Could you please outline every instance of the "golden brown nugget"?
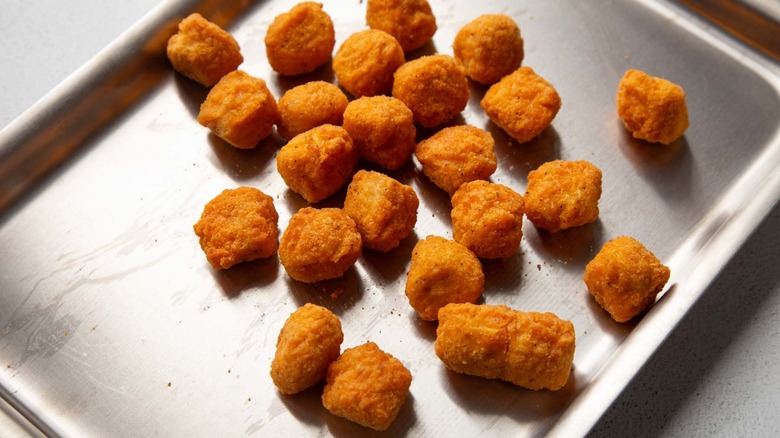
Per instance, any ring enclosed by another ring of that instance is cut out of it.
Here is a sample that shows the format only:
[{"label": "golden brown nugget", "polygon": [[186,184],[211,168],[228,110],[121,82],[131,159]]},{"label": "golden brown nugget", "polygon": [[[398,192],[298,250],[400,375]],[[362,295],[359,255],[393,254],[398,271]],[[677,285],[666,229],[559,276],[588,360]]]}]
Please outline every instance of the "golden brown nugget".
[{"label": "golden brown nugget", "polygon": [[451,216],[453,228],[453,237],[455,241],[464,245],[478,257],[492,259],[505,259],[516,253],[522,238],[522,222],[524,211],[523,197],[509,187],[481,180],[464,183],[451,198],[452,205]]},{"label": "golden brown nugget", "polygon": [[208,21],[199,14],[195,13],[190,15],[179,23],[178,32],[168,40],[167,49],[167,55],[175,70],[187,77],[205,86],[210,87],[214,85],[226,74],[237,69],[243,60],[238,43],[230,34],[215,24]]},{"label": "golden brown nugget", "polygon": [[332,195],[345,186],[354,173],[358,159],[358,155],[348,134],[342,127],[326,124],[311,129],[291,139],[279,152],[276,159],[278,171],[289,188],[299,194],[310,203],[318,202]]},{"label": "golden brown nugget", "polygon": [[370,428],[381,431],[388,429],[397,416],[408,395],[412,379],[411,373],[398,359],[382,351],[373,341],[362,345],[345,350],[337,360],[331,364],[327,371],[326,384],[322,397],[323,406],[333,414]]},{"label": "golden brown nugget", "polygon": [[278,102],[280,121],[277,127],[279,134],[286,139],[290,139],[317,126],[326,124],[341,125],[343,121],[343,115],[349,101],[342,91],[335,85],[322,81],[313,81],[292,88],[285,92]]},{"label": "golden brown nugget", "polygon": [[226,269],[241,262],[270,257],[278,251],[278,216],[271,197],[257,189],[249,187],[240,187],[232,190],[225,190],[207,203],[199,220],[193,227],[208,261],[214,269]]},{"label": "golden brown nugget", "polygon": [[272,68],[280,74],[290,76],[312,72],[329,61],[335,44],[335,29],[331,18],[322,8],[322,4],[314,2],[302,2],[297,4],[288,12],[277,15],[269,27],[264,40],[268,60]]},{"label": "golden brown nugget", "polygon": [[402,239],[409,235],[416,223],[419,201],[414,189],[378,172],[361,170],[355,174],[348,188],[344,204],[344,211],[356,222],[357,228],[361,236],[364,247],[385,252],[397,247]]},{"label": "golden brown nugget", "polygon": [[575,331],[572,323],[551,313],[521,312],[502,305],[477,305],[465,303],[448,305],[439,310],[439,322],[435,344],[435,352],[448,369],[455,372],[493,379],[500,379],[533,390],[547,389],[556,391],[566,385],[572,368],[575,349]]},{"label": "golden brown nugget", "polygon": [[506,76],[489,88],[480,104],[492,121],[520,143],[529,141],[536,137],[550,124],[557,114],[561,106],[561,99],[554,87],[548,82],[538,75],[529,67],[523,67]]},{"label": "golden brown nugget", "polygon": [[270,374],[275,385],[282,394],[295,394],[315,384],[325,378],[328,366],[339,356],[343,335],[339,318],[329,310],[323,307],[307,303],[291,314],[285,323],[278,336],[275,355],[271,365]]},{"label": "golden brown nugget", "polygon": [[492,84],[519,68],[524,56],[523,43],[519,27],[511,17],[503,14],[487,14],[478,17],[461,28],[456,35],[453,45],[454,57],[464,66],[467,76],[473,80],[485,84]]},{"label": "golden brown nugget", "polygon": [[413,251],[405,291],[410,304],[424,320],[432,321],[437,320],[439,309],[450,303],[474,303],[484,292],[484,275],[480,261],[471,251],[460,243],[437,236],[429,236],[415,244]]},{"label": "golden brown nugget", "polygon": [[259,142],[270,135],[279,117],[277,104],[275,99],[263,80],[249,75],[242,71],[238,70],[227,74],[214,86],[208,94],[206,100],[201,104],[198,121],[201,125],[207,127],[216,135],[237,148],[244,149],[254,148]]},{"label": "golden brown nugget", "polygon": [[624,124],[633,137],[655,143],[669,144],[681,137],[688,128],[689,123],[685,92],[680,86],[664,79],[650,76],[640,70],[629,70],[620,81],[617,97],[617,111]]},{"label": "golden brown nugget", "polygon": [[394,37],[380,30],[367,29],[353,34],[344,41],[333,58],[333,70],[340,85],[355,97],[370,96],[385,94],[391,91],[394,73],[405,61],[404,51]]},{"label": "golden brown nugget", "polygon": [[373,29],[377,29],[385,32],[396,38],[405,52],[411,51],[421,47],[426,43],[431,40],[437,29],[436,19],[427,0],[367,0],[366,19],[368,26]]},{"label": "golden brown nugget", "polygon": [[414,114],[414,120],[423,126],[429,128],[435,127],[451,119],[465,109],[469,98],[468,80],[462,67],[451,57],[447,55],[432,55],[422,57],[404,64],[395,71],[392,91],[392,95],[406,104]]},{"label": "golden brown nugget", "polygon": [[598,303],[619,323],[628,321],[651,305],[670,277],[670,269],[662,264],[658,258],[636,239],[626,236],[620,236],[606,243],[592,261],[586,266],[584,280],[589,290]]},{"label": "golden brown nugget", "polygon": [[291,278],[306,283],[313,283],[342,276],[357,260],[361,253],[361,237],[357,230],[355,222],[342,210],[337,208],[316,209],[311,207],[305,207],[293,215],[280,240],[279,255],[281,263]]},{"label": "golden brown nugget", "polygon": [[537,227],[554,232],[586,224],[595,221],[599,215],[598,203],[602,192],[602,171],[591,163],[583,160],[577,161],[554,160],[543,164],[528,174],[527,188],[524,198],[525,216]]},{"label": "golden brown nugget", "polygon": [[492,135],[488,132],[472,126],[464,125],[459,125],[443,129],[418,144],[415,149],[415,155],[422,166],[423,173],[436,185],[451,195],[464,183],[487,178],[494,173],[497,168],[497,160],[494,149],[494,141]]},{"label": "golden brown nugget", "polygon": [[343,127],[350,135],[361,158],[377,164],[386,169],[393,170],[397,169],[409,160],[414,150],[416,131],[413,118],[413,114],[405,104],[396,98],[385,96],[361,97],[350,102],[344,113]]}]

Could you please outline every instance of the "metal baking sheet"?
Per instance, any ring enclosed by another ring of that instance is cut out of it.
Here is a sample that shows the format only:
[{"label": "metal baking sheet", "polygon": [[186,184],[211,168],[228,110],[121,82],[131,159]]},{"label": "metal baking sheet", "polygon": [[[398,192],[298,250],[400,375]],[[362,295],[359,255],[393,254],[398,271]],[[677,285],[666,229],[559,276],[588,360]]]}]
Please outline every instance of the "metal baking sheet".
[{"label": "metal baking sheet", "polygon": [[[500,168],[491,179],[523,193],[528,171],[551,159],[587,159],[605,172],[600,219],[594,224],[555,234],[539,232],[527,221],[519,254],[505,261],[484,261],[487,283],[483,301],[529,311],[550,311],[574,322],[578,342],[570,383],[560,391],[530,391],[505,383],[449,373],[432,352],[436,325],[418,319],[402,293],[411,251],[416,241],[430,234],[451,236],[448,197],[427,180],[414,162],[392,175],[415,188],[421,200],[415,232],[388,255],[367,250],[344,278],[309,286],[289,279],[276,257],[218,272],[210,269],[191,229],[206,202],[225,188],[252,185],[274,196],[282,232],[290,216],[306,203],[286,188],[276,172],[274,157],[283,140],[273,137],[252,151],[237,151],[211,135],[194,120],[207,90],[173,73],[164,56],[164,44],[181,18],[196,10],[231,31],[241,45],[246,72],[266,79],[277,98],[290,87],[312,79],[335,80],[329,67],[301,78],[281,78],[269,70],[262,40],[270,21],[293,4],[281,1],[179,1],[162,4],[61,86],[0,133],[0,396],[47,435],[81,436],[329,436],[372,435],[369,430],[329,414],[320,404],[321,385],[293,397],[278,394],[268,374],[277,335],[287,316],[306,301],[323,305],[340,316],[345,334],[343,349],[371,340],[401,360],[414,374],[410,396],[387,435],[583,436],[699,296],[780,195],[780,78],[777,65],[741,46],[675,4],[657,1],[536,1],[431,2],[440,27],[432,44],[414,54],[451,53],[451,40],[461,26],[483,12],[509,13],[519,24],[526,44],[524,62],[556,86],[564,105],[550,128],[534,141],[519,146],[488,121],[478,104],[486,88],[472,85],[470,105],[457,121],[485,128],[495,136]],[[604,242],[625,233],[645,242],[673,271],[667,290],[649,312],[630,324],[615,324],[591,299],[582,281],[583,268]],[[614,113],[618,79],[631,67],[677,82],[686,89],[692,125],[683,139],[667,147],[644,144],[629,137]],[[323,6],[336,22],[337,44],[364,26],[364,1],[326,0]],[[318,205],[339,206],[344,194]]]}]

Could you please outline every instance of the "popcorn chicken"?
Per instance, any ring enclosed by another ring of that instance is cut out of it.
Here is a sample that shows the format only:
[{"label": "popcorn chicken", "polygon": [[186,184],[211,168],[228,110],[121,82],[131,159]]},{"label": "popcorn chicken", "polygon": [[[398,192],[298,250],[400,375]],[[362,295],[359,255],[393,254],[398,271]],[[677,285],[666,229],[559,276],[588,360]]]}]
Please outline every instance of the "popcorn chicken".
[{"label": "popcorn chicken", "polygon": [[396,98],[384,96],[375,96],[356,99],[349,103],[344,113],[343,127],[349,134],[361,158],[377,164],[386,169],[393,170],[397,169],[410,159],[415,147],[416,130],[414,123],[412,111],[402,102]]},{"label": "popcorn chicken", "polygon": [[339,356],[343,335],[339,318],[329,310],[320,306],[308,303],[291,314],[285,323],[278,336],[275,355],[272,362],[270,374],[275,385],[282,394],[294,394],[300,392],[325,378],[328,367]]},{"label": "popcorn chicken", "polygon": [[337,360],[331,364],[327,371],[326,384],[322,397],[323,406],[333,414],[370,428],[381,431],[388,429],[397,416],[408,395],[412,379],[411,373],[398,359],[382,351],[373,341],[362,345],[345,350]]},{"label": "popcorn chicken", "polygon": [[651,305],[670,277],[670,269],[662,264],[644,245],[635,239],[627,236],[620,236],[606,243],[595,257],[585,268],[584,280],[589,290],[598,303],[618,322],[627,322]]},{"label": "popcorn chicken", "polygon": [[290,139],[315,127],[326,124],[341,125],[343,121],[343,115],[349,101],[342,91],[335,85],[322,81],[313,81],[292,88],[285,92],[278,102],[280,121],[277,127],[279,134],[286,139]]},{"label": "popcorn chicken", "polygon": [[389,93],[393,82],[393,74],[405,61],[404,52],[397,40],[390,35],[380,30],[367,29],[350,35],[341,45],[333,59],[333,70],[338,80],[339,84],[355,97],[372,96]]},{"label": "popcorn chicken", "polygon": [[440,310],[438,316],[439,322],[435,344],[435,352],[448,369],[455,372],[492,379],[500,379],[533,390],[558,390],[566,385],[571,371],[575,349],[575,332],[571,322],[560,319],[552,313],[520,312],[501,305],[478,305],[464,303],[460,304],[449,304]]},{"label": "popcorn chicken", "polygon": [[249,187],[241,187],[231,190],[225,190],[207,203],[199,220],[193,228],[207,259],[214,269],[227,269],[238,263],[269,257],[276,254],[278,246],[278,215],[271,197],[257,189]]},{"label": "popcorn chicken", "polygon": [[370,28],[383,31],[396,38],[405,52],[411,51],[419,48],[432,39],[437,29],[436,19],[427,0],[367,0],[366,21]]},{"label": "popcorn chicken", "polygon": [[503,14],[488,14],[480,16],[463,26],[456,35],[453,45],[454,58],[464,66],[467,76],[473,80],[483,84],[492,84],[519,68],[524,55],[523,42],[519,28],[512,18]]},{"label": "popcorn chicken", "polygon": [[307,1],[296,4],[290,11],[276,16],[268,29],[264,40],[268,60],[272,68],[281,75],[292,76],[312,72],[329,61],[335,44],[335,31],[331,17],[323,10],[321,3]]},{"label": "popcorn chicken", "polygon": [[681,137],[688,128],[689,123],[685,92],[680,86],[664,79],[650,76],[640,70],[629,70],[620,81],[617,99],[617,111],[624,124],[633,137],[655,143],[669,144]]}]

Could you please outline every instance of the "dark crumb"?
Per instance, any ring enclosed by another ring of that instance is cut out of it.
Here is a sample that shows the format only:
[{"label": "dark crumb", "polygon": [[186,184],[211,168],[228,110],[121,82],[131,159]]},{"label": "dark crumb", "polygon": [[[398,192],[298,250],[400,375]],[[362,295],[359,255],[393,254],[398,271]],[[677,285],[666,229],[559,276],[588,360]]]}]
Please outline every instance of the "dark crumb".
[{"label": "dark crumb", "polygon": [[6,367],[7,369],[11,369],[11,365],[9,364],[7,364]]},{"label": "dark crumb", "polygon": [[248,397],[247,400],[247,402],[251,402],[252,398],[251,400],[251,397]]},{"label": "dark crumb", "polygon": [[97,327],[97,325],[94,326],[90,329],[93,331],[95,331]]},{"label": "dark crumb", "polygon": [[231,373],[231,369],[228,369],[227,372],[229,375]]},{"label": "dark crumb", "polygon": [[541,270],[541,264],[537,264],[537,268],[540,272]]},{"label": "dark crumb", "polygon": [[342,288],[339,288],[335,290],[330,294],[331,298],[336,299],[343,295],[344,291]]},{"label": "dark crumb", "polygon": [[173,386],[172,385],[172,382],[168,382],[167,385],[169,387]]}]

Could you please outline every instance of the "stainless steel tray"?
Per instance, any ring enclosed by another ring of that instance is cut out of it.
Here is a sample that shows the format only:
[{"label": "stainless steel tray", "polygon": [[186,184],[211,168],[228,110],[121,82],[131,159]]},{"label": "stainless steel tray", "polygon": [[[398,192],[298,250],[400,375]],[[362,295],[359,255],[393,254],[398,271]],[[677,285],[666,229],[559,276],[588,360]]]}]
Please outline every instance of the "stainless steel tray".
[{"label": "stainless steel tray", "polygon": [[[473,4],[431,1],[440,26],[430,50],[448,54],[456,29],[483,12],[503,12],[515,17],[522,29],[526,47],[525,63],[556,85],[564,104],[552,127],[531,144],[517,145],[491,124],[477,105],[485,89],[476,85],[462,122],[489,129],[496,137],[500,168],[492,179],[524,192],[526,173],[545,161],[557,158],[591,160],[605,171],[600,220],[593,225],[555,234],[542,233],[526,222],[520,254],[504,262],[484,262],[488,280],[484,300],[525,310],[550,311],[573,321],[578,335],[575,367],[569,384],[559,392],[532,392],[504,383],[448,373],[433,353],[435,325],[417,319],[402,293],[410,252],[416,240],[430,234],[451,235],[448,198],[411,165],[393,175],[414,187],[422,199],[415,234],[389,255],[368,251],[343,279],[310,286],[289,280],[275,257],[217,273],[208,266],[191,229],[206,202],[225,188],[251,184],[274,196],[282,231],[291,215],[306,203],[285,188],[275,171],[274,156],[282,141],[272,138],[253,151],[236,151],[212,136],[194,120],[206,90],[172,73],[161,50],[179,19],[195,9],[232,31],[241,45],[247,72],[265,78],[277,96],[300,81],[334,77],[327,69],[304,78],[282,79],[268,69],[262,39],[272,18],[292,5],[282,1],[180,1],[163,4],[0,134],[0,396],[47,434],[82,436],[369,435],[369,430],[328,414],[319,401],[321,386],[292,397],[278,395],[267,375],[278,331],[289,313],[307,301],[324,305],[342,317],[346,348],[371,340],[403,361],[414,375],[410,397],[388,435],[581,435],[587,432],[780,196],[780,78],[777,65],[746,50],[679,7],[663,2],[489,1]],[[638,323],[616,324],[592,301],[581,280],[583,267],[607,239],[629,233],[644,242],[673,269],[668,291]],[[692,125],[683,140],[667,148],[632,141],[615,115],[614,98],[618,81],[627,68],[639,68],[682,84],[687,93]],[[337,44],[364,25],[362,1],[324,1],[337,26]],[[339,205],[338,196],[324,205]]]}]

